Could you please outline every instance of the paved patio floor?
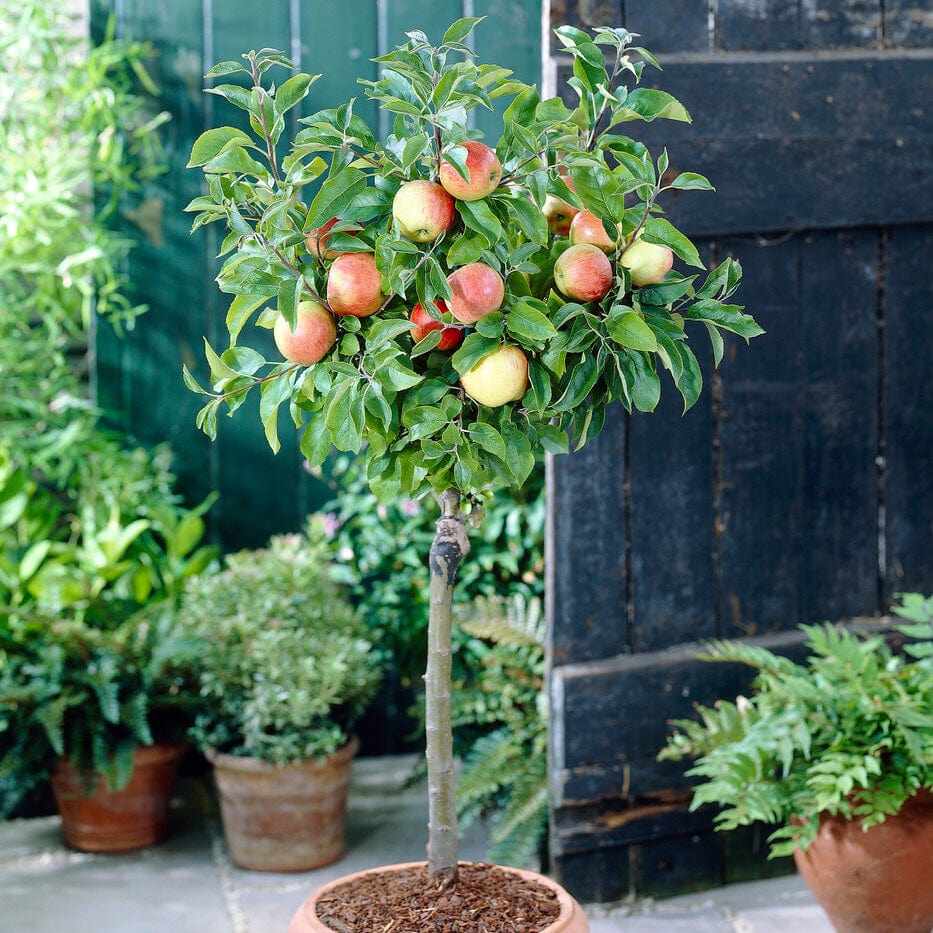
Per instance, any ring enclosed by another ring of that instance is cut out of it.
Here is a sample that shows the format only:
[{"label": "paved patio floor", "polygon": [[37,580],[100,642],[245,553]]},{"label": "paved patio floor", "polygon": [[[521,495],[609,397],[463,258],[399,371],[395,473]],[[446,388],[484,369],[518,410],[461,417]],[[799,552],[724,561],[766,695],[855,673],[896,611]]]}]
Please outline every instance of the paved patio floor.
[{"label": "paved patio floor", "polygon": [[[173,807],[173,832],[164,844],[129,855],[90,855],[70,851],[62,845],[58,817],[0,823],[0,933],[272,933],[283,933],[295,909],[318,885],[349,872],[423,857],[427,800],[423,787],[406,787],[413,759],[406,757],[360,759],[355,765],[348,817],[347,856],[337,864],[310,873],[270,874],[239,870],[229,862],[211,792],[202,781],[183,781]],[[663,901],[586,907],[593,933],[832,933],[831,925],[800,879],[795,876],[739,885]],[[463,841],[460,856],[471,861],[485,857],[484,828],[475,826]]]}]

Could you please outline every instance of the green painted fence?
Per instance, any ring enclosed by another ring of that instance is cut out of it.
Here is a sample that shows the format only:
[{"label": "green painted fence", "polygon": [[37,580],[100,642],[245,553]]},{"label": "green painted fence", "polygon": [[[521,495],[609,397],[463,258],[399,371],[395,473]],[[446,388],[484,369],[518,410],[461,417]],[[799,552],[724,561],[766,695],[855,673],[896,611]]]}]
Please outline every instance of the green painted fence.
[{"label": "green painted fence", "polygon": [[[195,429],[195,416],[201,401],[184,387],[180,374],[184,362],[204,384],[209,381],[203,359],[202,336],[222,345],[227,298],[214,285],[220,231],[208,226],[189,237],[191,217],[182,212],[189,200],[201,193],[202,173],[184,169],[192,142],[208,127],[240,118],[222,99],[204,93],[204,73],[218,60],[234,58],[252,48],[271,47],[285,50],[303,70],[325,75],[313,87],[304,114],[358,97],[357,111],[378,128],[377,109],[365,99],[355,79],[377,77],[373,58],[404,40],[404,31],[419,27],[438,39],[449,22],[463,15],[489,16],[476,33],[477,57],[509,66],[523,81],[538,82],[540,73],[541,4],[536,0],[444,0],[432,4],[410,0],[268,0],[261,4],[237,0],[93,0],[91,14],[92,32],[99,33],[109,16],[116,16],[118,33],[151,42],[156,52],[151,71],[161,91],[157,106],[173,116],[164,131],[169,171],[148,185],[142,207],[123,218],[128,232],[143,238],[127,263],[136,299],[151,308],[127,339],[119,340],[103,328],[97,338],[98,403],[108,412],[110,423],[146,444],[167,440],[175,448],[182,489],[192,502],[216,488],[222,495],[211,514],[211,536],[228,548],[260,545],[272,534],[300,527],[306,514],[330,495],[325,485],[305,472],[295,435],[282,423],[282,451],[273,457],[264,440],[257,412],[245,411],[222,425],[214,445]],[[496,114],[479,114],[477,124],[492,139],[499,138]]]}]

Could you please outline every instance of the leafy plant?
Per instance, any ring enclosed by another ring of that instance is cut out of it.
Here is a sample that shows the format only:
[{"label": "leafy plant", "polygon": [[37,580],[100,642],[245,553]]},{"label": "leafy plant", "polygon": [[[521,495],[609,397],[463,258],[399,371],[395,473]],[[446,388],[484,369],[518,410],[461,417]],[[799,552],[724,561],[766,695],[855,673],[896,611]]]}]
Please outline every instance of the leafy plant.
[{"label": "leafy plant", "polygon": [[904,646],[909,658],[893,652],[882,634],[862,638],[834,625],[802,626],[813,654],[803,666],[757,646],[727,642],[711,643],[708,660],[742,662],[757,669],[752,698],[739,697],[735,702],[719,700],[714,708],[698,706],[699,721],[677,720],[675,732],[658,758],[676,760],[695,755],[696,763],[687,773],[703,780],[694,790],[692,810],[708,802],[721,805],[716,827],[726,830],[758,821],[783,824],[771,834],[771,857],[790,854],[797,846],[805,850],[816,836],[821,812],[859,820],[865,830],[893,814],[921,787],[933,788],[933,601],[910,593],[895,611],[915,621],[899,630],[920,641]]},{"label": "leafy plant", "polygon": [[544,688],[546,624],[540,600],[515,594],[510,599],[480,597],[457,613],[460,627],[484,646],[472,650],[479,656],[476,673],[454,684],[453,721],[456,736],[467,733],[464,765],[458,780],[458,812],[461,828],[466,828],[479,814],[493,812],[489,858],[499,864],[538,868],[547,828],[548,810],[546,753],[547,735],[546,695]]},{"label": "leafy plant", "polygon": [[328,755],[347,742],[348,732],[379,684],[380,658],[367,639],[364,624],[329,578],[326,551],[320,541],[294,534],[271,539],[268,549],[228,555],[223,572],[191,580],[182,603],[185,631],[199,643],[200,706],[192,734],[200,746],[235,755],[250,756],[278,764]]},{"label": "leafy plant", "polygon": [[36,785],[47,779],[51,764],[59,757],[69,757],[91,786],[101,774],[111,789],[119,789],[129,780],[133,765],[132,755],[136,746],[183,736],[192,700],[190,665],[195,659],[192,642],[180,633],[174,615],[164,602],[140,611],[117,624],[91,618],[57,617],[19,611],[0,614],[0,816],[7,816]]},{"label": "leafy plant", "polygon": [[[560,27],[556,34],[574,62],[575,109],[513,78],[506,68],[474,62],[466,39],[480,20],[471,16],[454,22],[435,46],[420,29],[407,33],[408,42],[379,58],[380,79],[359,83],[393,122],[384,142],[354,112],[354,101],[304,117],[292,142],[283,139],[289,118],[318,76],[298,73],[274,83],[272,68],[294,69],[287,56],[268,48],[220,63],[207,74],[224,82],[208,89],[245,113],[247,127],[212,127],[195,141],[189,164],[205,173],[206,192],[188,205],[195,229],[219,221],[229,230],[221,244],[220,289],[233,296],[226,318],[228,347],[205,346],[211,385],[204,389],[186,368],[186,385],[207,398],[196,423],[214,438],[220,411],[236,412],[255,388],[268,442],[278,448],[278,412],[286,402],[310,465],[321,465],[332,449],[362,454],[369,486],[381,501],[437,494],[441,513],[430,552],[426,725],[430,801],[429,874],[443,885],[457,880],[456,811],[450,719],[451,609],[456,572],[469,548],[467,523],[476,524],[491,490],[526,483],[542,451],[563,452],[599,434],[611,401],[645,412],[654,409],[660,397],[659,365],[670,372],[687,409],[701,392],[700,368],[686,338],[688,324],[708,333],[717,365],[723,354],[722,330],[750,338],[762,330],[731,301],[742,271],[730,257],[705,277],[669,271],[675,255],[690,267],[704,269],[695,247],[661,215],[660,196],[672,189],[710,189],[703,176],[685,172],[667,182],[668,153],[653,157],[643,144],[615,130],[625,122],[660,119],[690,120],[685,107],[663,91],[639,86],[645,66],[658,63],[625,29]],[[495,150],[478,141],[469,126],[470,110],[508,100]],[[585,209],[601,229],[600,241],[569,245],[558,219]],[[282,359],[268,360],[255,346],[253,324],[272,329]]]}]

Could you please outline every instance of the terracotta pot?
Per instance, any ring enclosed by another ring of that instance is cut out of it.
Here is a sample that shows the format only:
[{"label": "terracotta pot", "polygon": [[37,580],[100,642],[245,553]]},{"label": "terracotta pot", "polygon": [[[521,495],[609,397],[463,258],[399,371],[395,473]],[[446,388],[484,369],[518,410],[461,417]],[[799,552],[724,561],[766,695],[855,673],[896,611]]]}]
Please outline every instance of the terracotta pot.
[{"label": "terracotta pot", "polygon": [[[334,931],[317,917],[316,906],[319,899],[334,889],[352,880],[369,874],[399,871],[410,868],[424,866],[426,862],[414,862],[381,867],[345,876],[323,886],[300,905],[289,926],[288,933],[334,933]],[[574,898],[554,881],[538,873],[502,866],[496,866],[502,870],[515,874],[529,881],[535,882],[555,892],[561,907],[560,915],[555,921],[540,931],[540,933],[588,933],[589,925],[581,907]],[[387,924],[394,918],[386,917]]]},{"label": "terracotta pot", "polygon": [[305,871],[332,863],[344,855],[346,803],[352,759],[360,748],[356,737],[329,757],[277,766],[254,758],[232,756],[208,750],[207,757],[214,767],[214,775],[219,795],[224,832],[231,859],[239,867],[252,870],[284,872]]},{"label": "terracotta pot", "polygon": [[865,832],[858,821],[822,816],[816,839],[806,851],[796,850],[794,856],[798,869],[839,933],[929,933],[933,927],[933,884],[930,880],[933,854],[933,795],[922,790],[908,800],[899,813]]},{"label": "terracotta pot", "polygon": [[169,800],[179,765],[186,748],[184,744],[158,744],[150,746],[140,746],[133,752],[134,767],[129,783],[119,791],[109,791],[101,777],[91,794],[87,796],[85,779],[68,759],[61,759],[54,768],[51,779],[52,788],[62,819],[62,827],[67,845],[86,852],[115,852],[132,850],[158,843],[166,835]]}]

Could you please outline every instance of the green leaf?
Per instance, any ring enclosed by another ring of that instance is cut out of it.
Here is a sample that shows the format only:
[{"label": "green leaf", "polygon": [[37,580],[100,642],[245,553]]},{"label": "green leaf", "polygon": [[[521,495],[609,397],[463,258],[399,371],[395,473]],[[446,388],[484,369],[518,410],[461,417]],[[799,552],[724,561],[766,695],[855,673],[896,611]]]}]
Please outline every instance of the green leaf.
[{"label": "green leaf", "polygon": [[466,226],[485,237],[489,245],[492,246],[506,238],[500,223],[484,199],[475,201],[466,201],[458,200],[456,206],[463,219]]},{"label": "green leaf", "polygon": [[257,298],[246,295],[236,295],[232,301],[226,316],[226,326],[229,334],[231,346],[235,345],[239,334],[245,324],[256,310],[267,301],[265,296]]},{"label": "green leaf", "polygon": [[599,369],[595,356],[584,356],[572,368],[566,389],[558,401],[553,407],[555,411],[561,412],[574,410],[587,396],[594,386],[599,377]]},{"label": "green leaf", "polygon": [[447,253],[447,263],[450,268],[475,262],[480,259],[487,244],[485,237],[479,236],[471,236],[464,234],[456,238]]},{"label": "green leaf", "polygon": [[300,443],[300,451],[311,467],[318,467],[323,464],[330,451],[332,445],[330,432],[327,428],[324,413],[319,413],[311,419],[302,436]]},{"label": "green leaf", "polygon": [[670,183],[670,187],[677,189],[684,190],[696,189],[697,190],[716,190],[704,176],[696,173],[686,172],[680,174]]},{"label": "green leaf", "polygon": [[462,42],[485,17],[466,17],[455,20],[445,32],[442,41],[443,44],[458,42]]},{"label": "green leaf", "polygon": [[631,389],[632,401],[637,409],[644,412],[653,412],[660,399],[661,390],[660,381],[657,375],[654,362],[655,358],[644,353],[637,352],[629,355],[635,365],[636,376]]},{"label": "green leaf", "polygon": [[305,232],[322,225],[333,218],[342,215],[366,189],[366,176],[358,169],[347,167],[336,174],[331,170],[312,202],[302,227]]},{"label": "green leaf", "polygon": [[251,138],[242,131],[236,128],[227,126],[222,126],[208,130],[200,135],[192,147],[190,158],[186,167],[190,168],[204,165],[219,155],[227,148],[231,146],[240,147],[251,144]]},{"label": "green leaf", "polygon": [[627,120],[640,119],[650,122],[657,118],[669,119],[682,122],[692,122],[689,114],[682,104],[667,92],[651,88],[639,87],[629,93],[622,107],[615,111],[614,122],[623,122]]},{"label": "green leaf", "polygon": [[622,219],[624,210],[624,192],[617,179],[610,170],[603,166],[584,166],[574,168],[571,172],[577,194],[587,209],[599,217],[612,222],[617,222]]},{"label": "green leaf", "polygon": [[528,371],[529,387],[523,399],[523,403],[529,410],[540,413],[545,411],[551,400],[552,396],[551,382],[546,370],[538,362],[530,361]]},{"label": "green leaf", "polygon": [[290,397],[292,385],[290,373],[264,382],[261,387],[260,402],[260,417],[264,427],[266,439],[273,453],[277,453],[280,448],[280,444],[277,431],[277,412],[281,403]]},{"label": "green leaf", "polygon": [[742,313],[742,306],[725,304],[712,299],[701,299],[690,306],[682,312],[685,319],[694,320],[700,320],[713,323],[718,327],[735,333],[748,340],[765,332],[750,315]]},{"label": "green leaf", "polygon": [[469,427],[468,432],[471,438],[481,447],[501,460],[505,461],[507,455],[505,442],[501,434],[490,424],[478,422]]},{"label": "green leaf", "polygon": [[280,85],[275,94],[275,107],[279,115],[283,114],[300,102],[307,94],[310,86],[320,75],[313,76],[305,73],[301,73],[293,76]]},{"label": "green leaf", "polygon": [[268,171],[266,167],[252,158],[245,149],[239,146],[234,146],[225,150],[204,164],[202,170],[207,174],[242,174],[255,176],[256,178],[263,179],[267,177]]},{"label": "green leaf", "polygon": [[[557,331],[547,316],[531,304],[534,299],[517,301],[509,310],[506,316],[506,326],[510,333],[521,339],[533,342],[542,342],[557,335]],[[547,306],[542,302],[538,302],[543,308]]]},{"label": "green leaf", "polygon": [[243,63],[235,61],[223,61],[213,66],[203,77],[210,78],[220,77],[235,73],[244,73],[249,74],[249,70]]},{"label": "green leaf", "polygon": [[621,346],[636,350],[653,351],[657,350],[657,341],[654,333],[641,316],[633,311],[627,309],[621,310],[613,309],[607,317],[605,323],[610,337]]},{"label": "green leaf", "polygon": [[496,311],[485,315],[478,320],[474,325],[477,333],[485,337],[498,339],[502,336],[505,326],[505,317],[502,312]]},{"label": "green leaf", "polygon": [[546,245],[548,241],[548,233],[547,220],[542,212],[534,202],[524,197],[516,198],[503,198],[498,202],[504,205],[526,237],[533,243]]},{"label": "green leaf", "polygon": [[458,374],[462,375],[471,369],[496,349],[499,345],[498,339],[487,338],[478,333],[474,333],[467,336],[462,345],[452,357],[451,362]]},{"label": "green leaf", "polygon": [[724,344],[722,336],[714,324],[704,320],[709,335],[714,356],[714,366],[718,367],[722,360],[724,353]]},{"label": "green leaf", "polygon": [[669,247],[679,258],[690,265],[701,269],[705,268],[693,243],[665,219],[660,217],[653,216],[648,218],[643,228],[642,238],[647,242],[655,243]]}]

